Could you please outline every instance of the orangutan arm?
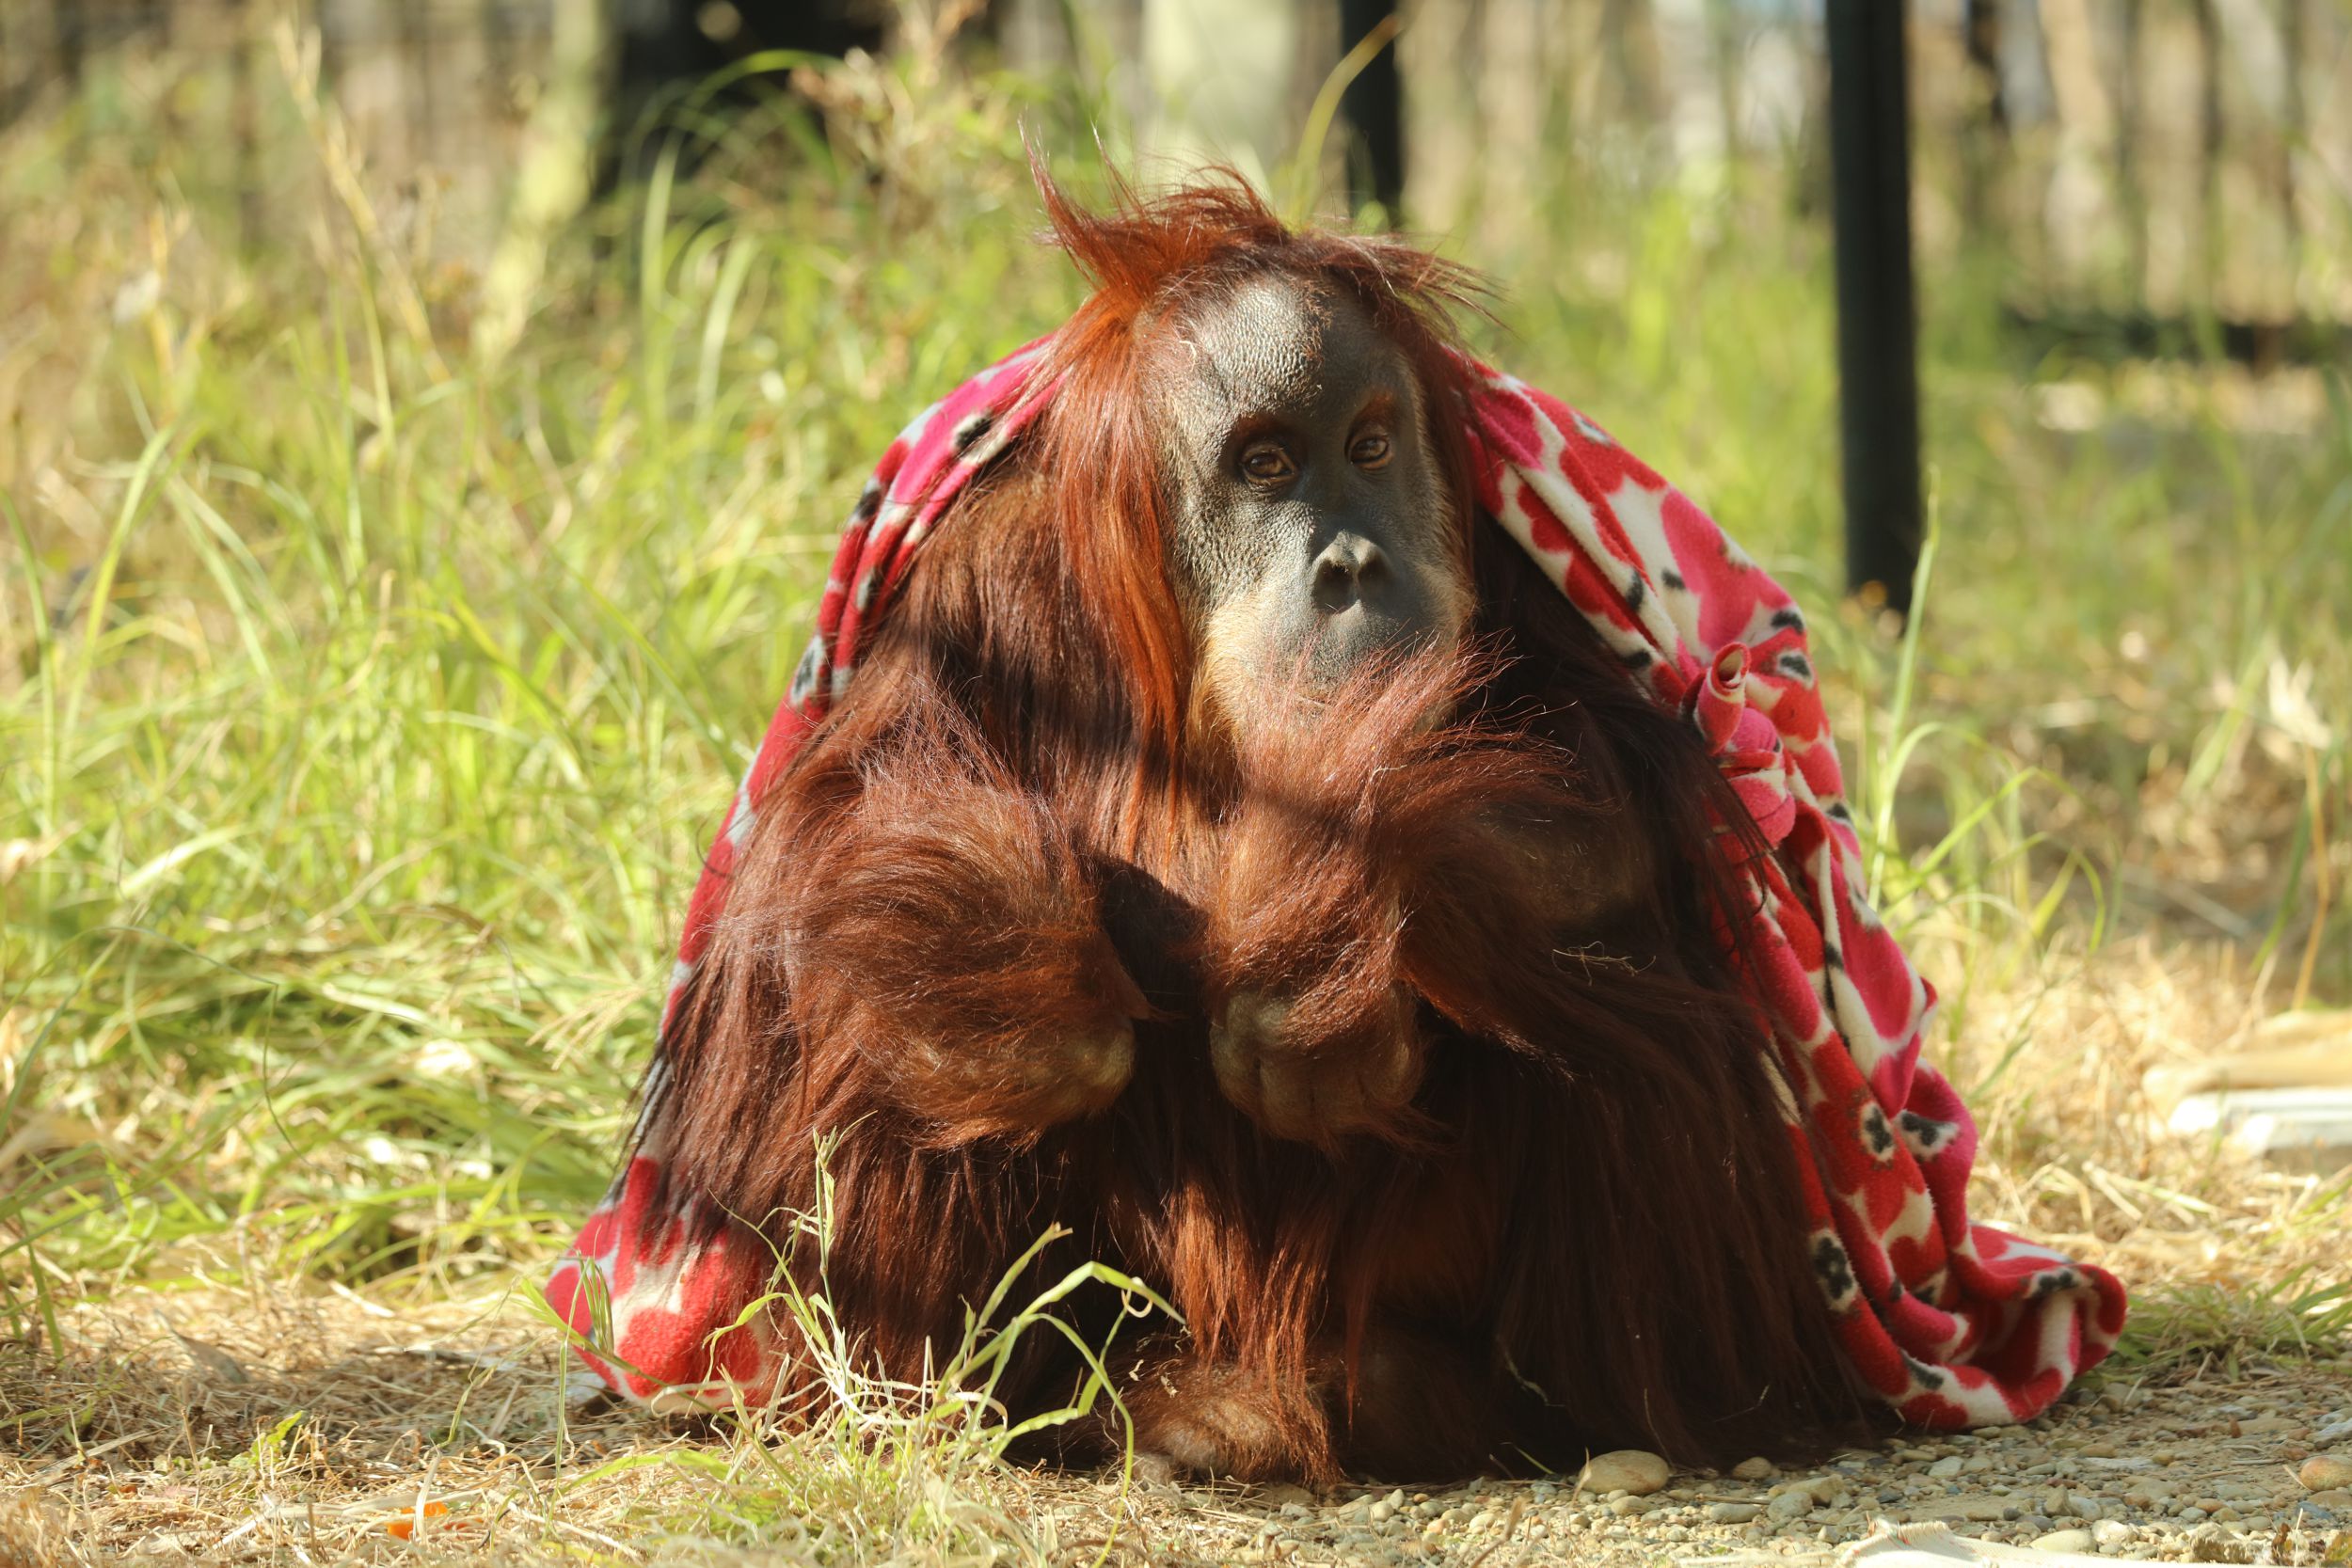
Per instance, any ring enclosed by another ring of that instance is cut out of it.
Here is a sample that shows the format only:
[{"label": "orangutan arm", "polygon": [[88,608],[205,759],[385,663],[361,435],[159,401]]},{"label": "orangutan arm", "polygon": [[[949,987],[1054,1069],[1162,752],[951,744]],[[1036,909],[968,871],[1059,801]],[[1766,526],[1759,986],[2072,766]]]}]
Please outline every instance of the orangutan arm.
[{"label": "orangutan arm", "polygon": [[909,1116],[923,1141],[946,1147],[990,1135],[1020,1139],[1109,1105],[1131,1077],[1135,1020],[1149,1010],[1101,927],[1098,880],[1046,806],[989,766],[967,734],[895,747],[864,759],[811,826],[791,837],[802,858],[792,877],[786,966],[799,1036],[810,1054],[854,1054],[856,1072]]},{"label": "orangutan arm", "polygon": [[1406,1135],[1418,1125],[1407,1105],[1421,1081],[1431,1011],[1469,1034],[1527,1047],[1559,1013],[1561,992],[1596,960],[1615,961],[1615,940],[1649,930],[1659,858],[1642,816],[1596,790],[1571,753],[1517,732],[1428,717],[1460,710],[1474,664],[1432,658],[1388,672],[1378,689],[1343,692],[1306,723],[1257,740],[1243,757],[1242,786],[1222,835],[1221,874],[1210,901],[1206,945],[1213,1059],[1225,1094],[1277,1135],[1327,1144],[1349,1132]]}]

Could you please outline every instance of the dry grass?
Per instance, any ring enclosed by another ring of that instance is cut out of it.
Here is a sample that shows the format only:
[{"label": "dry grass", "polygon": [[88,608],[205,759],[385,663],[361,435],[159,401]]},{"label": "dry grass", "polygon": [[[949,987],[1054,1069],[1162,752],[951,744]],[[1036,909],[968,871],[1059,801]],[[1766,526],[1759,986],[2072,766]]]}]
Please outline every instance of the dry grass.
[{"label": "dry grass", "polygon": [[[1123,1484],[1120,1477],[1034,1475],[995,1465],[958,1436],[929,1445],[880,1443],[856,1421],[787,1433],[758,1421],[654,1422],[586,1393],[533,1302],[530,1275],[353,1291],[280,1259],[221,1254],[221,1243],[183,1247],[143,1271],[178,1283],[110,1289],[96,1280],[60,1313],[56,1344],[20,1342],[0,1352],[0,1485],[19,1497],[0,1541],[31,1564],[105,1561],[109,1555],[240,1562],[410,1560],[421,1544],[441,1560],[487,1563],[605,1558],[627,1562],[1092,1561],[1101,1556],[1217,1563],[1258,1555],[1270,1530],[1288,1540],[1333,1515],[1284,1516],[1296,1492]],[[1977,1103],[1988,1135],[1976,1195],[1978,1216],[2055,1240],[2121,1273],[2138,1289],[2137,1315],[2127,1353],[2095,1381],[2186,1390],[2217,1405],[2284,1377],[2352,1398],[2346,1185],[2276,1172],[2153,1124],[2137,1085],[2147,1067],[2205,1052],[2246,1029],[2247,989],[2225,955],[2143,939],[2118,943],[2028,988],[1977,1001],[1953,1066],[1990,1064],[2023,1018],[2073,1048],[2015,1064]],[[1467,1536],[1436,1548],[1430,1560],[1469,1562],[1490,1542]],[[1608,1554],[1554,1541],[1542,1560]]]},{"label": "dry grass", "polygon": [[25,1507],[16,1525],[36,1562],[105,1560],[111,1554],[243,1562],[409,1560],[415,1544],[469,1562],[737,1558],[727,1544],[756,1544],[759,1561],[1061,1560],[1112,1524],[1099,1485],[1066,1485],[986,1462],[981,1444],[878,1440],[879,1401],[852,1419],[785,1433],[754,1417],[655,1422],[608,1399],[570,1366],[541,1314],[508,1289],[385,1305],[299,1277],[236,1290],[130,1291],[79,1304],[66,1317],[63,1354],[18,1353],[0,1362],[0,1401],[18,1452],[0,1471]]},{"label": "dry grass", "polygon": [[2141,935],[2069,966],[2042,988],[1981,1000],[1956,1053],[1962,1085],[1988,1073],[2019,1036],[2065,1046],[2020,1056],[1971,1101],[1986,1138],[1975,1189],[1975,1216],[2050,1241],[2113,1269],[2136,1288],[2134,1324],[2118,1370],[2190,1378],[2250,1354],[2342,1354],[2352,1332],[2352,1169],[2327,1177],[2280,1171],[2206,1136],[2170,1133],[2141,1085],[2151,1068],[2208,1057],[2243,1040],[2255,1020],[2241,965],[2230,948]]}]

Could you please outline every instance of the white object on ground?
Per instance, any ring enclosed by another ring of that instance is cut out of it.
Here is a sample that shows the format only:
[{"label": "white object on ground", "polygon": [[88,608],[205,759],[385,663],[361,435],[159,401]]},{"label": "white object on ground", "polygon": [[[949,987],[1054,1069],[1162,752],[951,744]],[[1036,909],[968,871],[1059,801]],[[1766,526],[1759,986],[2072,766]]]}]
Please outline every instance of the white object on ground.
[{"label": "white object on ground", "polygon": [[2273,1161],[2291,1162],[2323,1173],[2352,1164],[2352,1086],[2305,1086],[2280,1088],[2216,1090],[2186,1095],[2173,1110],[2167,1124],[2173,1132],[2191,1134],[2219,1132],[2249,1153]]},{"label": "white object on ground", "polygon": [[1882,1521],[1868,1537],[1846,1546],[1791,1555],[1770,1552],[1750,1552],[1726,1555],[1687,1555],[1672,1560],[1678,1564],[1705,1564],[1707,1568],[1960,1568],[1968,1564],[1997,1564],[2031,1568],[2108,1568],[2115,1560],[2086,1553],[2047,1550],[1957,1536],[1946,1525],[1934,1523],[1894,1525]]}]

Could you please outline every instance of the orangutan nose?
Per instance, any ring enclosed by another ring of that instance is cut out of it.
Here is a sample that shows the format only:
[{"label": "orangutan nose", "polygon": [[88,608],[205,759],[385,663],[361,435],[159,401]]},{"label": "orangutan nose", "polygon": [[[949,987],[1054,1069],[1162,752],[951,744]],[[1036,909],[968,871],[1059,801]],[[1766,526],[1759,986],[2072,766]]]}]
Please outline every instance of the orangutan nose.
[{"label": "orangutan nose", "polygon": [[1312,565],[1311,594],[1316,610],[1327,615],[1338,615],[1357,607],[1360,601],[1381,594],[1390,574],[1387,560],[1377,546],[1359,533],[1340,533],[1317,556]]}]

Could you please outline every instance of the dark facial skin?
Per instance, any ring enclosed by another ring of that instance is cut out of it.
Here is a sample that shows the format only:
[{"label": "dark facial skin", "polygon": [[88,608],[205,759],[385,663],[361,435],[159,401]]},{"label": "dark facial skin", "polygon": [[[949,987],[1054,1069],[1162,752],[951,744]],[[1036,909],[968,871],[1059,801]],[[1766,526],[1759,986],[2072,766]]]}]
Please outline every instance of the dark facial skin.
[{"label": "dark facial skin", "polygon": [[1415,378],[1405,356],[1352,298],[1312,293],[1293,281],[1262,279],[1173,328],[1163,403],[1172,516],[1171,568],[1200,644],[1208,688],[1232,720],[1262,721],[1270,693],[1329,689],[1372,657],[1457,639],[1471,609]]}]

